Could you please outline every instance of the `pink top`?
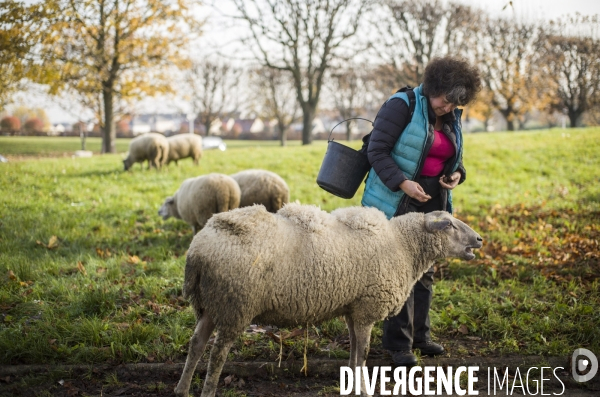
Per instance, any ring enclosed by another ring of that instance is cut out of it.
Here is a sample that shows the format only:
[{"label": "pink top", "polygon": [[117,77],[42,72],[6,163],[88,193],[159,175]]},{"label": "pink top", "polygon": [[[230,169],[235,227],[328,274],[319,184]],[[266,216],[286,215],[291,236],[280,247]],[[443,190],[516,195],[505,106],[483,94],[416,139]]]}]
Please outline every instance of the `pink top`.
[{"label": "pink top", "polygon": [[452,157],[455,153],[454,146],[447,136],[441,131],[434,130],[434,140],[431,148],[425,160],[421,175],[433,177],[441,174],[443,170],[446,161]]}]

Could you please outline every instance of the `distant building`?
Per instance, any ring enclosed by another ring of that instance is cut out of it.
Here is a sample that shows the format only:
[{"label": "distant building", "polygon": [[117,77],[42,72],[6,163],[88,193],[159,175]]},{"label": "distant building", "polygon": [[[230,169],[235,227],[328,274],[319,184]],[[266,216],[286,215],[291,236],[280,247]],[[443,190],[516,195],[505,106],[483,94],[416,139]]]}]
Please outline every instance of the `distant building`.
[{"label": "distant building", "polygon": [[56,123],[51,125],[49,130],[48,133],[49,136],[57,136],[64,135],[68,128],[69,130],[71,126],[67,123]]},{"label": "distant building", "polygon": [[251,118],[249,119],[241,119],[235,120],[234,127],[238,127],[241,134],[254,133],[259,133],[263,132],[265,128],[265,124],[261,119],[257,118]]},{"label": "distant building", "polygon": [[152,132],[157,132],[169,136],[175,134],[180,131],[182,124],[187,123],[185,115],[177,114],[141,114],[133,117],[130,124],[131,133],[135,136],[145,133]]},{"label": "distant building", "polygon": [[[311,133],[314,135],[323,133],[328,132],[321,118],[315,117],[313,120]],[[303,124],[302,122],[298,122],[291,125],[292,131],[299,132],[301,133],[303,129]]]}]

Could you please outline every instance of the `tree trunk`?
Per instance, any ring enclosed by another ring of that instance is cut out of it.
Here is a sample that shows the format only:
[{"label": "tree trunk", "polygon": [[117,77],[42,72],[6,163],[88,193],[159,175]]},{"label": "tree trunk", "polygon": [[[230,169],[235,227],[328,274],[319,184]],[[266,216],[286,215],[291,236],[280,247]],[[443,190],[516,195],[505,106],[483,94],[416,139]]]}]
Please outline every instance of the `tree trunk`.
[{"label": "tree trunk", "polygon": [[505,119],[507,123],[507,130],[510,131],[514,131],[515,129],[514,120],[514,116],[509,108],[504,110],[499,111],[503,116]]},{"label": "tree trunk", "polygon": [[302,141],[302,145],[307,145],[312,143],[312,131],[313,127],[312,124],[314,119],[315,111],[315,107],[308,104],[303,107],[303,120]]},{"label": "tree trunk", "polygon": [[116,132],[114,116],[114,101],[112,88],[105,88],[103,91],[104,113],[104,127],[102,133],[103,138],[102,147],[102,153],[116,153],[116,148],[115,144],[116,138]]},{"label": "tree trunk", "polygon": [[280,136],[280,142],[282,147],[286,146],[287,144],[287,127],[285,127],[280,123],[278,123],[278,127]]},{"label": "tree trunk", "polygon": [[346,123],[346,131],[347,141],[351,141],[351,134],[352,136],[351,128],[351,124],[353,121],[351,120]]},{"label": "tree trunk", "polygon": [[514,120],[512,119],[506,119],[507,123],[507,130],[510,131],[514,131],[515,129],[514,124]]},{"label": "tree trunk", "polygon": [[568,111],[568,115],[570,122],[570,128],[576,128],[578,119],[579,119],[580,113],[574,110],[569,109]]}]

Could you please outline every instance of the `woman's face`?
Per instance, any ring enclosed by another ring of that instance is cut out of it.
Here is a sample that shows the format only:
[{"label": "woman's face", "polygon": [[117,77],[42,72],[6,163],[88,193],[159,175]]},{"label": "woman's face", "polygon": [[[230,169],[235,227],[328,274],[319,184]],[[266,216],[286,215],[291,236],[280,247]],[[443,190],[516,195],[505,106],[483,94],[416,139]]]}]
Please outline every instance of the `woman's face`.
[{"label": "woman's face", "polygon": [[430,104],[433,109],[436,116],[442,116],[454,110],[457,106],[452,103],[447,101],[445,95],[434,97],[430,97]]}]

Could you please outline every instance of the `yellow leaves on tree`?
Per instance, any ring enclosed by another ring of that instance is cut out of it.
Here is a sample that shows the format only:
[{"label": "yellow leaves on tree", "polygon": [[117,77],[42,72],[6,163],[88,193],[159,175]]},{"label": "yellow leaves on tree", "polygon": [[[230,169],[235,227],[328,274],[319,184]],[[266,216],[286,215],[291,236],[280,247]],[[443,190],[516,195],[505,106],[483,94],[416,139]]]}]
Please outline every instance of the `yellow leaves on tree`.
[{"label": "yellow leaves on tree", "polygon": [[173,69],[189,66],[186,57],[189,41],[199,29],[200,24],[192,17],[191,0],[83,0],[79,1],[51,0],[43,3],[59,10],[51,19],[51,23],[42,43],[42,51],[48,61],[45,66],[57,72],[60,77],[51,82],[51,92],[67,91],[78,94],[83,105],[95,111],[103,131],[103,152],[113,152],[116,135],[115,124],[115,103],[171,90]]}]

